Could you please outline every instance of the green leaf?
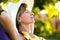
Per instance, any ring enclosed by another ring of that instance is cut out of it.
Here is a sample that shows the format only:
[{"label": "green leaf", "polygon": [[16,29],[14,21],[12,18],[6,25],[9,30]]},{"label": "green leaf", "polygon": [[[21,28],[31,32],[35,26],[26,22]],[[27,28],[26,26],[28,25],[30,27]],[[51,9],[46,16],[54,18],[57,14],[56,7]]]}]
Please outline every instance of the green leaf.
[{"label": "green leaf", "polygon": [[1,7],[0,5],[0,15],[2,11],[4,11]]},{"label": "green leaf", "polygon": [[5,3],[9,1],[7,0],[0,0],[0,4],[1,2]]},{"label": "green leaf", "polygon": [[11,2],[16,3],[20,0],[9,0]]},{"label": "green leaf", "polygon": [[40,9],[38,7],[34,7],[32,10],[34,13],[34,15],[38,15],[40,13]]}]

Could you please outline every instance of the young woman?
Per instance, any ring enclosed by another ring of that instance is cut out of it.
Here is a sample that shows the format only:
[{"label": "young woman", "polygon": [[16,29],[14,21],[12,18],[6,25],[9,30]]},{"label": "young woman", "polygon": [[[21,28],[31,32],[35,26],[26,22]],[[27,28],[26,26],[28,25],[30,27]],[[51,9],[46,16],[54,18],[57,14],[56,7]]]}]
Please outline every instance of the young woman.
[{"label": "young woman", "polygon": [[[0,16],[0,40],[27,40],[25,39],[32,40],[40,40],[38,36],[37,38],[32,32],[31,34],[31,25],[29,25],[35,22],[33,21],[35,21],[33,16],[34,14],[27,9],[27,5],[24,3],[22,3],[21,6],[20,6],[16,16],[16,26],[19,32],[20,33],[16,32],[16,29],[15,31],[14,26],[10,16],[6,13],[8,12],[2,12]],[[2,29],[2,30],[1,31],[1,29]],[[3,32],[4,32],[4,33],[3,34]]]},{"label": "young woman", "polygon": [[41,40],[39,39],[43,40],[43,38],[40,38],[36,36],[32,33],[31,32],[31,25],[29,25],[35,22],[34,17],[34,16],[33,12],[31,12],[27,9],[27,5],[24,3],[23,2],[20,6],[16,16],[16,26],[18,30],[18,32],[22,34],[22,35],[25,39],[26,40]]}]

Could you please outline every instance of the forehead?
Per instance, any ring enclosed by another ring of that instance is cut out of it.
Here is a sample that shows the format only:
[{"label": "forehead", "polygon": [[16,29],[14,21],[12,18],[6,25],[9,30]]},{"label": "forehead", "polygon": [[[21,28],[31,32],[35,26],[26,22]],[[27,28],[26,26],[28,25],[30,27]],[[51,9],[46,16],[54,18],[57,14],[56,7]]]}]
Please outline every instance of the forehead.
[{"label": "forehead", "polygon": [[33,13],[33,12],[27,9],[24,11],[27,12]]},{"label": "forehead", "polygon": [[31,11],[27,6],[26,10],[30,11],[31,13]]}]

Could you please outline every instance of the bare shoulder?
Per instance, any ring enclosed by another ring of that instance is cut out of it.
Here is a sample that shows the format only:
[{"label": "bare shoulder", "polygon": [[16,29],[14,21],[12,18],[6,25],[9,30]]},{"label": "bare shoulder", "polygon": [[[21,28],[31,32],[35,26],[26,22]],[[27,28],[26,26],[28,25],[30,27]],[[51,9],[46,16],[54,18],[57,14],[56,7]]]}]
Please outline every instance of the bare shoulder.
[{"label": "bare shoulder", "polygon": [[20,33],[18,33],[19,35],[17,36],[21,39],[19,40],[26,40],[24,36]]}]

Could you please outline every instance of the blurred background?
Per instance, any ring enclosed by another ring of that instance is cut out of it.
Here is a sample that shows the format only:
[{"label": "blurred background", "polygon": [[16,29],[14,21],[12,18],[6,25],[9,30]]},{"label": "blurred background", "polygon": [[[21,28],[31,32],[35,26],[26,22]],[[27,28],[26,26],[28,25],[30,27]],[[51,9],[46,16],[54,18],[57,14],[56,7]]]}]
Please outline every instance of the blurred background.
[{"label": "blurred background", "polygon": [[[37,34],[35,35],[40,36],[46,38],[48,40],[60,40],[60,0],[34,0],[34,4],[32,10],[34,13],[35,20],[35,24],[34,27],[35,25],[34,30],[34,34]],[[18,3],[20,1],[21,2],[23,0],[0,0],[0,13],[5,10],[7,11],[9,7],[12,3]],[[27,0],[27,1],[28,1],[29,0]],[[10,9],[11,9],[11,8],[10,7]],[[13,15],[14,15],[14,14],[13,13]]]}]

